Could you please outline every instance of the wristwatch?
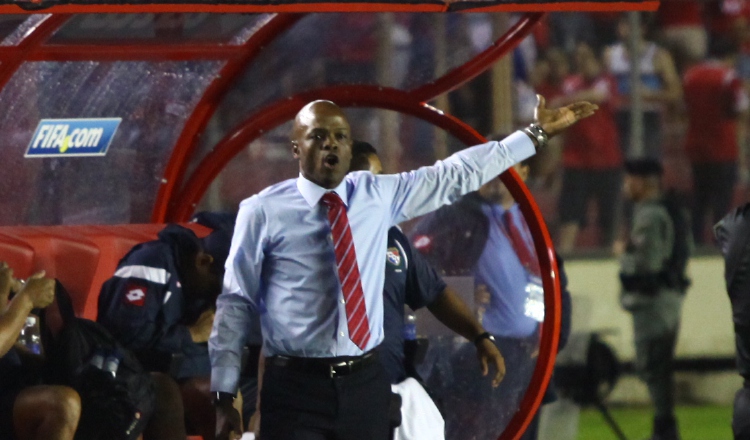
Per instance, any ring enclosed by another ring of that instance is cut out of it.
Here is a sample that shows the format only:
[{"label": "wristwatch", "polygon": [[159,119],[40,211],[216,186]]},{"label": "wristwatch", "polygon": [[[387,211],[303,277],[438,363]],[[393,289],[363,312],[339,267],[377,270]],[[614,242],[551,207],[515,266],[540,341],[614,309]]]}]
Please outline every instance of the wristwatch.
[{"label": "wristwatch", "polygon": [[484,339],[487,339],[493,342],[495,341],[495,338],[488,332],[484,332],[477,336],[474,340],[474,344],[477,345]]},{"label": "wristwatch", "polygon": [[537,151],[541,149],[546,147],[549,139],[548,135],[541,126],[535,123],[533,123],[528,126],[521,131],[528,135],[534,144]]},{"label": "wristwatch", "polygon": [[226,392],[216,392],[214,393],[214,397],[213,404],[215,405],[226,402],[233,403],[236,397],[234,394]]}]

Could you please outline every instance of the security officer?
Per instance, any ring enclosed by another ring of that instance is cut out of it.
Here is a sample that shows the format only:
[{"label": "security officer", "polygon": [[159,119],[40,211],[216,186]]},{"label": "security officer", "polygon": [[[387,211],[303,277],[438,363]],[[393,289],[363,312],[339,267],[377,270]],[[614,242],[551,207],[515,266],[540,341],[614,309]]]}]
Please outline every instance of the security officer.
[{"label": "security officer", "polygon": [[662,166],[651,158],[626,161],[624,189],[626,197],[635,203],[628,242],[615,244],[615,252],[621,255],[620,281],[622,285],[621,306],[632,314],[636,354],[636,368],[640,376],[646,383],[655,408],[655,413],[652,440],[676,440],[680,438],[674,414],[674,393],[673,360],[679,325],[685,283],[670,283],[670,279],[684,279],[684,273],[674,277],[669,272],[674,271],[670,264],[675,248],[685,248],[685,246],[676,246],[676,240],[685,240],[687,236],[682,230],[676,231],[675,222],[664,201],[661,188]]},{"label": "security officer", "polygon": [[715,226],[714,233],[720,247],[725,260],[725,272],[726,286],[731,302],[734,323],[737,357],[737,364],[740,375],[744,378],[743,387],[736,393],[732,426],[735,440],[750,440],[750,204],[746,204],[730,212]]}]

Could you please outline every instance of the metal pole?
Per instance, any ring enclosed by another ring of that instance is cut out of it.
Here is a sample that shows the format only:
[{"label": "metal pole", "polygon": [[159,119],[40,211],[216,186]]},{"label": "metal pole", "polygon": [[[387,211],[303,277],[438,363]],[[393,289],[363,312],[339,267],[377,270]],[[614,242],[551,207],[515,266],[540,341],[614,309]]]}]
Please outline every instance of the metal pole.
[{"label": "metal pole", "polygon": [[[492,68],[493,108],[493,129],[496,133],[500,133],[504,134],[512,132],[514,124],[513,105],[513,98],[514,94],[513,85],[513,71],[512,56],[509,54],[499,60]],[[509,14],[496,14],[494,25],[500,28],[505,32],[511,26]]]},{"label": "metal pole", "polygon": [[[446,14],[432,14],[434,34],[435,66],[435,72],[434,77],[439,78],[446,74],[448,70],[448,56]],[[450,154],[448,146],[448,136],[445,130],[435,127],[434,130],[434,137],[433,148],[435,159],[444,159]],[[434,105],[446,113],[450,113],[450,106],[448,97],[448,93],[444,93],[434,99]]]},{"label": "metal pole", "polygon": [[628,18],[630,30],[628,45],[628,50],[630,62],[630,134],[629,157],[640,157],[644,155],[644,149],[643,138],[644,134],[643,125],[643,104],[641,91],[642,87],[640,77],[641,77],[640,64],[641,45],[640,16],[638,12],[634,11],[628,14]]}]

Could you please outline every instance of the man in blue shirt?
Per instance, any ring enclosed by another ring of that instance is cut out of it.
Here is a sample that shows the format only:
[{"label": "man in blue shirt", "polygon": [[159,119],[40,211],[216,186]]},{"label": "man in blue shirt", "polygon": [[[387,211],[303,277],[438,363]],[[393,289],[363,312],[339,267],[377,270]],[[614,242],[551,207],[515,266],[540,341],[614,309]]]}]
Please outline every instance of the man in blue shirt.
[{"label": "man in blue shirt", "polygon": [[[425,306],[442,322],[457,333],[472,341],[486,331],[452,288],[448,287],[434,268],[417,252],[413,252],[409,241],[400,229],[395,226],[389,229],[384,290],[383,341],[380,347],[380,359],[393,385],[406,379],[407,373],[404,363],[404,340],[403,336],[404,316],[404,305],[408,305],[414,311]],[[377,175],[382,174],[382,165],[375,149],[367,142],[353,141],[351,171],[368,171]],[[502,363],[502,357],[496,346],[488,338],[480,338],[477,343],[477,349],[480,353],[480,359],[489,359],[494,366]]]},{"label": "man in blue shirt", "polygon": [[[490,339],[480,337],[486,332],[454,290],[449,288],[439,275],[418,252],[413,252],[409,241],[400,229],[395,226],[389,229],[384,290],[383,341],[380,347],[380,358],[392,385],[403,384],[399,387],[421,387],[417,382],[404,383],[412,366],[405,364],[404,317],[404,306],[408,305],[414,311],[425,306],[443,323],[457,333],[476,343],[479,358],[491,360],[492,365],[505,365],[500,352]],[[444,438],[443,424],[439,412],[424,390],[411,388],[404,395],[418,400],[404,406],[418,408],[416,414],[402,414],[402,424],[417,424],[422,429],[409,429],[411,433],[419,432],[419,438],[435,440]],[[377,175],[382,174],[382,165],[375,149],[367,142],[353,141],[351,171],[368,171]],[[433,432],[424,432],[425,425],[435,428]],[[424,421],[411,420],[426,416],[430,418]],[[487,364],[482,366],[486,374]]]},{"label": "man in blue shirt", "polygon": [[[305,106],[296,116],[292,136],[292,152],[300,164],[300,176],[272,186],[241,203],[226,269],[223,291],[217,302],[217,316],[209,343],[212,366],[212,391],[217,391],[217,430],[220,438],[239,437],[239,418],[231,406],[239,378],[240,358],[249,322],[259,313],[263,333],[266,367],[261,395],[261,437],[276,439],[387,439],[390,388],[375,349],[383,340],[383,292],[387,231],[393,225],[434,210],[489,181],[509,167],[530,156],[553,135],[594,112],[597,107],[585,102],[554,110],[547,110],[542,99],[538,111],[538,123],[503,140],[469,148],[431,166],[407,173],[377,176],[362,172],[347,174],[351,159],[351,131],[345,115],[332,101],[315,101]],[[493,380],[498,384],[505,372],[498,368]]]},{"label": "man in blue shirt", "polygon": [[[455,412],[454,417],[448,419],[448,430],[472,428],[485,433],[478,436],[496,435],[503,430],[514,414],[529,384],[536,362],[535,356],[539,346],[539,327],[544,315],[543,293],[538,262],[533,246],[533,240],[518,206],[499,178],[484,185],[476,192],[469,194],[453,205],[445,207],[422,220],[414,232],[415,247],[439,269],[448,274],[471,274],[475,280],[475,301],[482,324],[494,337],[506,360],[507,374],[498,391],[490,393],[481,388],[464,388],[455,390],[455,398],[478,402],[476,409]],[[528,164],[520,163],[514,167],[523,179],[528,173]],[[470,423],[482,410],[486,420],[482,423]],[[459,353],[461,359],[470,355]],[[456,363],[463,367],[466,361]]]}]

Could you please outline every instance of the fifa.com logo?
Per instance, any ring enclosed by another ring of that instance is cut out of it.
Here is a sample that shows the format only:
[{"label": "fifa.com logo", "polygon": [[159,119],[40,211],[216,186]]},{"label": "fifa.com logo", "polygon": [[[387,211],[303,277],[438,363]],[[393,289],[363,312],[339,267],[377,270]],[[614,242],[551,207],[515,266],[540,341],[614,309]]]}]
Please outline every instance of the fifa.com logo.
[{"label": "fifa.com logo", "polygon": [[120,123],[122,118],[101,118],[99,119],[43,119],[38,125],[26,151],[25,157],[79,156],[104,156]]}]

